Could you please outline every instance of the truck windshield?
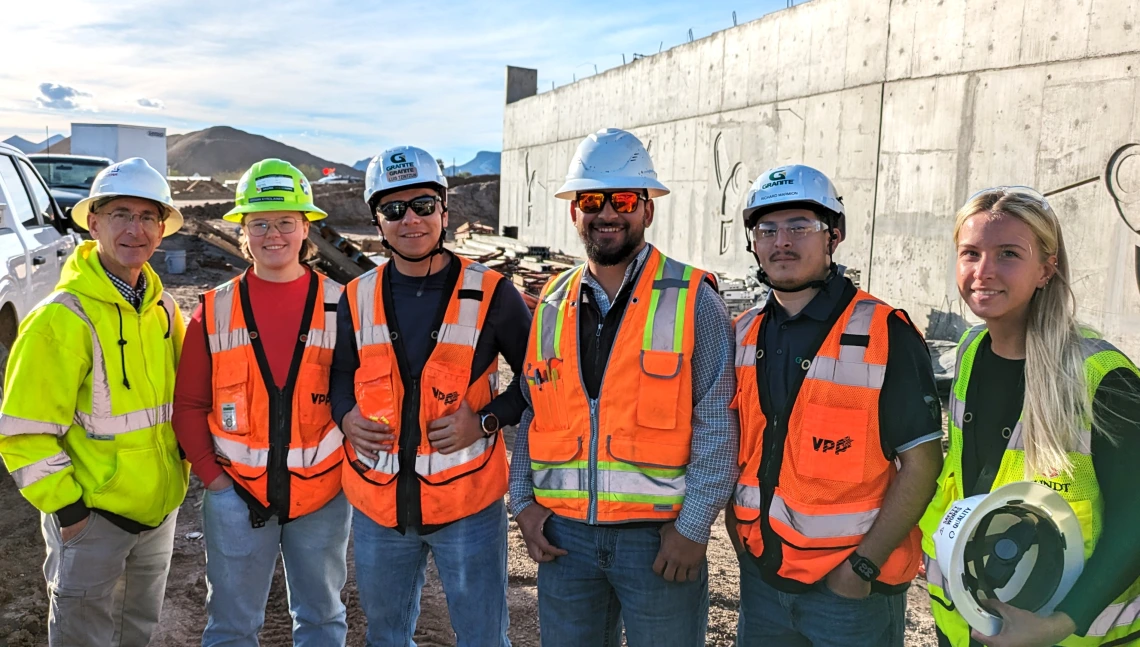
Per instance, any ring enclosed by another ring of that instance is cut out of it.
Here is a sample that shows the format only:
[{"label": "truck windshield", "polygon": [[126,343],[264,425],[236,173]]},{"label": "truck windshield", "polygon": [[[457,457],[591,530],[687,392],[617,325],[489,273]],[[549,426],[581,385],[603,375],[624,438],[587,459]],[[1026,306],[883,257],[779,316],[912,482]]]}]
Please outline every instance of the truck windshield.
[{"label": "truck windshield", "polygon": [[36,160],[34,165],[49,186],[55,188],[69,188],[89,190],[97,174],[108,165],[104,162],[81,160],[55,161],[44,161]]}]

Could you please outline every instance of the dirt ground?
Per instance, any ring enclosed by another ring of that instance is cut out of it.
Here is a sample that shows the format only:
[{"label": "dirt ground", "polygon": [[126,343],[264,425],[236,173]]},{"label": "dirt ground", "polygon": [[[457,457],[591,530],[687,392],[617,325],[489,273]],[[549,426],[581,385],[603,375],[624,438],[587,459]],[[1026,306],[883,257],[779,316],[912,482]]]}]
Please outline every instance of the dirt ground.
[{"label": "dirt ground", "polygon": [[[20,496],[12,480],[5,474],[0,475],[0,588],[0,647],[38,647],[46,644],[47,599],[42,574],[44,551],[37,512]],[[202,485],[194,478],[180,513],[165,601],[158,634],[152,644],[156,647],[183,647],[198,644],[205,622],[205,546],[201,534]],[[163,249],[188,249],[187,274],[167,275],[160,256],[154,264],[166,287],[179,302],[186,317],[191,314],[199,293],[222,282],[244,267],[244,263],[188,236],[176,235],[163,242]],[[709,545],[710,601],[707,645],[733,646],[738,606],[738,567],[722,521],[717,522]],[[517,525],[510,525],[508,568],[509,573],[510,639],[518,647],[537,647],[540,643],[537,615],[536,566],[528,557]],[[454,645],[445,599],[431,563],[423,595],[422,610],[415,639],[423,647]],[[290,645],[291,620],[289,616],[282,569],[279,562],[269,600],[260,642],[269,647]],[[924,581],[920,577],[910,590],[907,620],[907,647],[936,646]],[[350,545],[348,582],[342,594],[348,608],[349,647],[364,646],[365,619],[358,603]]]}]

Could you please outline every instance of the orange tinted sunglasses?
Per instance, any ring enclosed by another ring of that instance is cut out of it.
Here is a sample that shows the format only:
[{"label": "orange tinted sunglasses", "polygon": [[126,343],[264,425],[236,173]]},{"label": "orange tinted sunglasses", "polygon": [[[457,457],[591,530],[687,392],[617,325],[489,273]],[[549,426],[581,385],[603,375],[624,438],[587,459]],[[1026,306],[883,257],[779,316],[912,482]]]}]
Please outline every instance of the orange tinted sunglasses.
[{"label": "orange tinted sunglasses", "polygon": [[629,214],[635,211],[642,197],[639,193],[632,191],[591,191],[591,192],[578,192],[575,199],[576,207],[585,214],[596,214],[603,210],[608,200],[618,214]]}]

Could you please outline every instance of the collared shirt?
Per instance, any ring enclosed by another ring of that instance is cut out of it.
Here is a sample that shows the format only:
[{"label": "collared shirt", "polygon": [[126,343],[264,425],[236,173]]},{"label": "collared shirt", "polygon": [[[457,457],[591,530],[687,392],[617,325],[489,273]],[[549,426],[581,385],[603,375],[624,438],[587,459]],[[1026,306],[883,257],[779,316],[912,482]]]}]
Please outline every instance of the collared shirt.
[{"label": "collared shirt", "polygon": [[[730,497],[738,476],[739,420],[728,408],[735,394],[734,343],[730,317],[718,293],[708,284],[702,282],[697,295],[694,317],[695,339],[692,359],[692,395],[693,399],[691,457],[685,476],[686,494],[676,525],[678,532],[692,541],[707,543],[712,525]],[[533,417],[533,409],[527,408],[517,429],[511,464],[510,487],[510,502],[512,514],[516,515],[534,502],[532,474],[529,459],[528,430]],[[594,277],[587,270],[583,275],[582,285],[590,289],[597,307],[604,318],[614,304]],[[634,284],[649,255],[650,246],[646,245],[627,268],[618,296]],[[529,402],[528,386],[523,380],[522,389]]]},{"label": "collared shirt", "polygon": [[[918,331],[895,315],[888,319],[888,357],[883,386],[880,392],[879,409],[891,414],[880,416],[880,438],[885,457],[889,459],[920,444],[942,438],[941,410],[928,350]],[[834,310],[840,306],[845,292],[855,287],[842,275],[831,278],[814,298],[796,316],[791,316],[770,293],[764,306],[763,341],[766,357],[764,362],[766,387],[760,396],[769,398],[773,409],[785,412],[792,403],[790,390],[793,376],[802,371],[802,360],[813,358],[830,330],[827,324]]]},{"label": "collared shirt", "polygon": [[120,278],[109,271],[101,264],[106,274],[112,283],[128,303],[138,310],[143,302],[146,292],[147,285],[145,272],[140,272],[136,286],[132,287],[128,282]]}]

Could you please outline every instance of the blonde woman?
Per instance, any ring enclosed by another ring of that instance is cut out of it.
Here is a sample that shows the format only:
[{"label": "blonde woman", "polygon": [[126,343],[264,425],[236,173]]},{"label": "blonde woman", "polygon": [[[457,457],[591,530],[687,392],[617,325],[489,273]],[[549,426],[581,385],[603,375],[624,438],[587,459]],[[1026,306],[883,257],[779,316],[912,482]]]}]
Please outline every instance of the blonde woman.
[{"label": "blonde woman", "polygon": [[[985,324],[969,329],[960,343],[951,404],[950,447],[935,496],[921,523],[933,612],[941,646],[1044,647],[1055,645],[1134,645],[1140,641],[1140,552],[1134,545],[1140,534],[1140,507],[1134,503],[1135,470],[1140,466],[1140,372],[1125,355],[1077,324],[1067,254],[1058,218],[1043,195],[1028,187],[1000,187],[976,193],[957,214],[954,233],[957,253],[957,285],[964,301]],[[930,536],[951,502],[1025,479],[1046,483],[1070,502],[1083,526],[1086,568],[1071,591],[1052,614],[1044,617],[998,602],[991,609],[1003,618],[1002,631],[991,638],[972,631],[945,595]]]}]

